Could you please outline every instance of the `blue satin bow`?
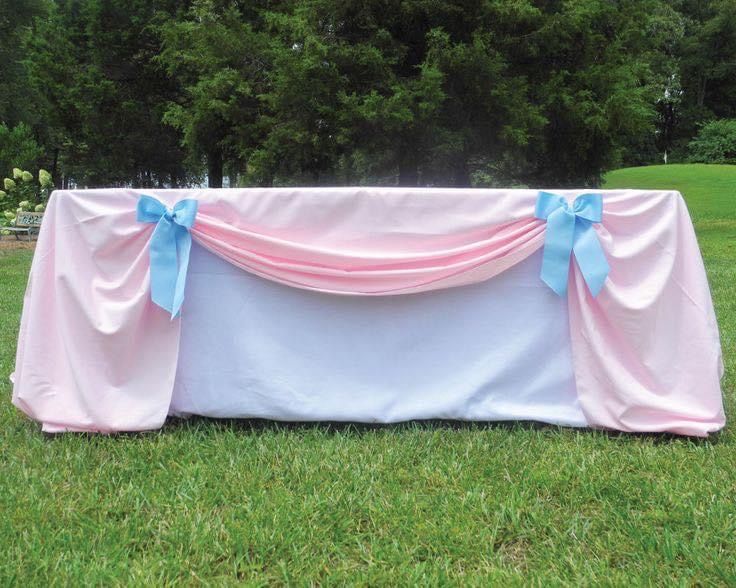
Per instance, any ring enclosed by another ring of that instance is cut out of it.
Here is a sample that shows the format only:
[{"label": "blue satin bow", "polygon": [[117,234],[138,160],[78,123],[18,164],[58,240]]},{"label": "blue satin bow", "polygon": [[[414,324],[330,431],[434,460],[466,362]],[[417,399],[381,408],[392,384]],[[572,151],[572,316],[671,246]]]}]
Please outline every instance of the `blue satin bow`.
[{"label": "blue satin bow", "polygon": [[535,217],[547,221],[541,275],[541,279],[560,296],[566,295],[571,254],[574,252],[577,263],[592,295],[597,296],[604,284],[610,269],[602,248],[592,224],[602,222],[602,196],[598,194],[584,194],[577,197],[571,208],[564,197],[545,192],[539,192],[535,212]]},{"label": "blue satin bow", "polygon": [[169,209],[157,199],[146,195],[141,195],[137,207],[137,221],[142,222],[157,223],[149,244],[151,287],[151,298],[154,303],[171,313],[172,321],[178,314],[184,298],[184,291],[191,246],[190,228],[193,226],[197,212],[198,202],[193,199],[185,199],[177,202],[173,209]]}]

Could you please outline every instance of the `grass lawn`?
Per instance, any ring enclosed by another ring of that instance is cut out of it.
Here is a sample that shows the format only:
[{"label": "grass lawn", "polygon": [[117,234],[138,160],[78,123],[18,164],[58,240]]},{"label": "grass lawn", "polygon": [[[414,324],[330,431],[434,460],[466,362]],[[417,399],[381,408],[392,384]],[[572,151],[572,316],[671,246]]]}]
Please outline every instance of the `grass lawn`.
[{"label": "grass lawn", "polygon": [[[161,432],[128,436],[47,436],[11,406],[7,376],[12,370],[21,302],[32,254],[29,250],[0,251],[0,585],[164,583],[357,583],[386,585],[424,583],[571,583],[717,585],[736,584],[736,426],[706,441],[660,436],[619,435],[530,425],[460,426],[411,424],[379,428],[265,425],[197,420],[170,423]],[[669,166],[620,170],[607,176],[608,187],[675,188],[684,192],[695,221],[716,304],[727,368],[724,384],[728,416],[736,407],[736,166]]]}]

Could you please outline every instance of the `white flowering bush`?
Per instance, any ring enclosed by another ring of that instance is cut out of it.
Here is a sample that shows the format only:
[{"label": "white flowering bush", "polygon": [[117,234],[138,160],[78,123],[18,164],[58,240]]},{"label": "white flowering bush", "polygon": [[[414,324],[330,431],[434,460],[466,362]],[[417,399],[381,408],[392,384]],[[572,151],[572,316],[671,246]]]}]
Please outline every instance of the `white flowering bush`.
[{"label": "white flowering bush", "polygon": [[17,168],[13,168],[11,176],[4,178],[0,192],[0,226],[11,226],[15,224],[17,213],[26,211],[43,212],[49,196],[53,188],[53,181],[50,173],[43,169],[39,170],[37,179],[31,172]]}]

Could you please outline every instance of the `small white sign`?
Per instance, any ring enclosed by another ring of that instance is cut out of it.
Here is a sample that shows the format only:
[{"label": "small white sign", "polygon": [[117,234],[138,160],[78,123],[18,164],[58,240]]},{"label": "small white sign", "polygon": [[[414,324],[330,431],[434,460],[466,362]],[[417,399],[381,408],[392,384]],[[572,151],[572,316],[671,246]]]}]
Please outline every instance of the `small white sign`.
[{"label": "small white sign", "polygon": [[15,226],[20,227],[35,227],[40,226],[43,218],[43,213],[39,212],[20,212],[16,214],[16,219]]}]

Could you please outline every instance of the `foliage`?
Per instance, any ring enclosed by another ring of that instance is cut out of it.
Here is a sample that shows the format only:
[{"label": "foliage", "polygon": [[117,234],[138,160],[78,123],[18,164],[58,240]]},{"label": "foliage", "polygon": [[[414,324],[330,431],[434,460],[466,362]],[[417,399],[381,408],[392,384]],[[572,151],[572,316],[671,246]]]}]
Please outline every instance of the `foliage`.
[{"label": "foliage", "polygon": [[1,84],[0,99],[0,123],[13,128],[21,122],[31,123],[37,121],[37,113],[34,108],[35,102],[33,93],[27,84],[27,72],[23,62],[24,46],[31,36],[31,29],[34,18],[44,13],[45,0],[1,0],[0,5],[0,80]]},{"label": "foliage", "polygon": [[240,184],[386,184],[467,186],[477,184],[591,185],[599,183],[602,172],[623,162],[654,163],[667,153],[671,162],[682,158],[701,124],[715,118],[736,118],[736,0],[469,0],[440,2],[379,0],[184,0],[7,0],[0,8],[0,74],[5,82],[0,98],[0,122],[12,128],[23,121],[43,150],[40,161],[63,184],[99,185],[184,186],[207,179],[211,186],[222,185],[223,175]]},{"label": "foliage", "polygon": [[126,0],[84,0],[77,2],[52,2],[45,18],[36,19],[34,35],[28,41],[26,62],[31,75],[32,87],[41,102],[40,108],[48,125],[43,135],[50,157],[48,162],[54,175],[59,167],[76,182],[88,185],[120,186],[132,183],[142,187],[186,186],[196,176],[186,169],[178,134],[162,121],[166,105],[178,91],[178,82],[160,74],[152,60],[159,50],[156,22],[174,15],[181,3],[165,0],[132,3]]},{"label": "foliage", "polygon": [[183,145],[188,149],[190,165],[198,166],[204,160],[210,187],[222,187],[223,166],[232,169],[245,158],[254,141],[254,127],[258,114],[258,96],[265,81],[265,66],[262,60],[261,46],[264,41],[256,31],[258,12],[252,8],[241,8],[235,3],[222,5],[214,0],[196,0],[180,19],[163,21],[159,29],[163,50],[155,60],[171,78],[178,80],[182,87],[181,95],[166,104],[163,120],[181,132]]},{"label": "foliage", "polygon": [[680,160],[685,158],[688,142],[696,135],[701,124],[715,118],[736,118],[736,104],[733,99],[736,89],[736,0],[679,0],[677,4],[682,18],[684,30],[677,44],[675,57],[678,68],[674,77],[676,92],[671,95],[674,100],[670,133],[670,148]]},{"label": "foliage", "polygon": [[219,161],[259,183],[377,183],[470,185],[472,177],[484,174],[509,181],[545,179],[559,183],[596,183],[603,169],[615,161],[624,139],[653,130],[655,86],[651,69],[665,34],[644,34],[641,29],[667,20],[657,11],[659,0],[628,0],[623,8],[604,1],[553,3],[541,8],[530,2],[462,3],[404,2],[387,10],[383,2],[316,0],[243,8],[236,3],[223,7],[211,0],[199,0],[181,20],[164,25],[161,60],[170,75],[185,80],[186,97],[171,106],[166,119],[182,130],[192,157]]},{"label": "foliage", "polygon": [[689,143],[688,148],[689,159],[693,162],[723,164],[736,164],[736,119],[722,119],[711,121],[703,125],[694,139]]}]

